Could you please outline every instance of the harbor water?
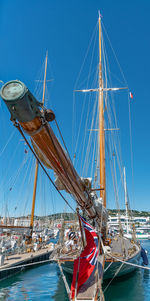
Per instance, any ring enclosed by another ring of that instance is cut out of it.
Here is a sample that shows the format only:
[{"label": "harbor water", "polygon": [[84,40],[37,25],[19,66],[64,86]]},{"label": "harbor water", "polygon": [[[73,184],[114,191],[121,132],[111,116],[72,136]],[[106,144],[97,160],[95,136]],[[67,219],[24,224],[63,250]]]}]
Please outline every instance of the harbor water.
[{"label": "harbor water", "polygon": [[[36,301],[44,301],[48,300],[61,301],[68,301],[67,295],[62,278],[60,274],[58,266],[54,263],[49,263],[51,264],[46,264],[21,272],[14,276],[6,280],[0,282],[0,300],[21,301],[25,300]],[[103,282],[103,290],[105,290],[105,301],[146,301],[150,301],[150,271],[138,269],[134,272],[126,276],[113,280],[111,284],[108,286],[109,282]],[[142,241],[142,247],[146,249],[148,253],[149,263],[150,263],[150,241]],[[68,279],[69,282],[71,283],[71,279]],[[150,268],[150,264],[148,265]]]}]

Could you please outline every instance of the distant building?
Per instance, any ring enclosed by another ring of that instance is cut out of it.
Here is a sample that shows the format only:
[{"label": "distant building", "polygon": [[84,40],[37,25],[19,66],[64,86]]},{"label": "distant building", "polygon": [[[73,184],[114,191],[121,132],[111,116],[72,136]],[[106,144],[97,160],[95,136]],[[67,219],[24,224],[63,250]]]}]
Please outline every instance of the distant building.
[{"label": "distant building", "polygon": [[[132,217],[132,219],[131,221],[131,217],[128,217],[124,215],[121,215],[120,217],[120,221],[122,225],[123,228],[125,228],[127,224],[127,219],[128,221],[128,223],[131,224],[131,222],[135,224],[135,226],[138,225],[138,226],[142,226],[147,224],[150,223],[150,217],[146,217],[142,216],[143,217],[136,216],[138,217]],[[119,227],[119,216],[117,213],[116,216],[109,216],[108,223],[108,225],[112,227],[117,228]]]}]

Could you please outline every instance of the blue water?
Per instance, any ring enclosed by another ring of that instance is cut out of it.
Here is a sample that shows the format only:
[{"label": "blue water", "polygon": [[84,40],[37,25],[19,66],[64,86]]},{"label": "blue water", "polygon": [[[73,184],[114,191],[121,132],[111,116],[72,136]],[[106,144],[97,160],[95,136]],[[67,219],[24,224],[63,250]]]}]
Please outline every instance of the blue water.
[{"label": "blue water", "polygon": [[[20,301],[24,300],[37,301],[43,301],[48,300],[63,301],[68,300],[63,281],[60,275],[59,269],[55,263],[52,263],[39,266],[20,273],[15,276],[8,279],[0,282],[0,300]],[[138,270],[125,277],[114,280],[108,288],[105,293],[105,301],[150,301],[150,271],[146,270]],[[150,241],[145,241],[141,245],[148,251],[149,263],[150,261]],[[108,282],[103,284],[103,289],[105,289]]]}]

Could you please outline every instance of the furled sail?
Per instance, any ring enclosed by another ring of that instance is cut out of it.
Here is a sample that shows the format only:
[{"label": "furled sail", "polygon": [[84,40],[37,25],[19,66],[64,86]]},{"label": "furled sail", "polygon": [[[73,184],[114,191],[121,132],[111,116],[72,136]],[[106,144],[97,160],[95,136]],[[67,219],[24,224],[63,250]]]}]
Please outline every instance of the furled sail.
[{"label": "furled sail", "polygon": [[73,166],[72,162],[56,137],[48,121],[51,121],[55,119],[54,113],[43,108],[41,110],[41,105],[23,83],[17,80],[16,80],[5,83],[1,90],[1,96],[8,108],[11,114],[11,119],[14,123],[17,120],[26,134],[30,136],[33,147],[38,157],[46,167],[53,169],[56,176],[56,184],[60,189],[64,189],[68,192],[73,195],[80,207],[86,211],[89,217],[95,219],[100,226],[106,226],[108,216],[107,211],[102,205],[102,202],[95,200],[97,199],[96,195],[91,192],[91,185],[90,180],[86,179],[80,178]]}]

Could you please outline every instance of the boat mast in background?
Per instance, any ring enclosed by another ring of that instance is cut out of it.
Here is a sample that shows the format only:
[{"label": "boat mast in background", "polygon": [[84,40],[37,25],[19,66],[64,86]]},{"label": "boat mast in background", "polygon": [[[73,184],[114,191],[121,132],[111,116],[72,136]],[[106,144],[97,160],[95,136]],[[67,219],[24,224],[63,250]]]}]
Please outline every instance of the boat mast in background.
[{"label": "boat mast in background", "polygon": [[129,229],[128,216],[128,205],[127,192],[126,177],[125,166],[124,168],[124,185],[125,199],[126,213],[126,219],[127,227],[126,231],[127,229],[127,235],[129,233]]},{"label": "boat mast in background", "polygon": [[[30,233],[32,238],[32,236],[34,220],[35,202],[36,196],[37,185],[38,171],[39,164],[37,158],[36,160],[35,172],[34,185],[33,193],[32,204],[32,208],[31,215],[30,226],[31,231]],[[48,52],[46,53],[45,66],[44,78],[43,87],[42,104],[43,107],[44,105],[45,96],[46,80],[47,68]]]}]

